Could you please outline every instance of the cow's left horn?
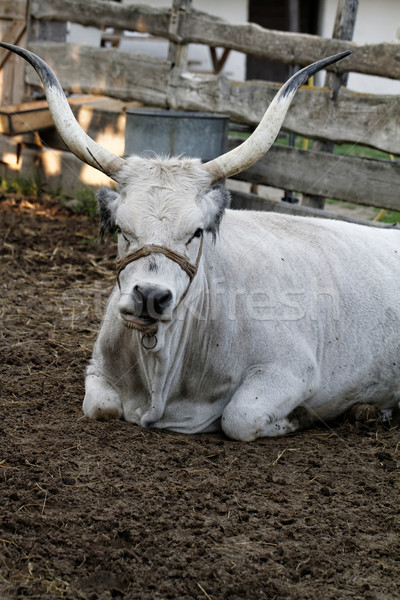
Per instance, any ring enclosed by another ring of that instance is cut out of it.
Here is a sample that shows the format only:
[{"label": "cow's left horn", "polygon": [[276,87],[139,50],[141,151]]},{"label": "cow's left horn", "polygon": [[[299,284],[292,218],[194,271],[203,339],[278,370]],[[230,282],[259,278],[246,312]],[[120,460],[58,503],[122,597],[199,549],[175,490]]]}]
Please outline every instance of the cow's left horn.
[{"label": "cow's left horn", "polygon": [[271,103],[258,126],[250,137],[242,144],[236,148],[204,164],[204,168],[211,175],[213,183],[238,173],[250,167],[263,157],[269,149],[278,134],[292,100],[300,87],[315,73],[351,54],[350,49],[314,63],[302,69],[293,75],[281,88]]},{"label": "cow's left horn", "polygon": [[72,112],[58,79],[48,65],[38,56],[27,50],[1,41],[0,46],[5,48],[19,55],[29,62],[37,72],[43,84],[51,114],[58,132],[65,143],[74,154],[83,161],[113,178],[121,169],[125,163],[123,159],[102,147],[89,137],[77,122]]}]

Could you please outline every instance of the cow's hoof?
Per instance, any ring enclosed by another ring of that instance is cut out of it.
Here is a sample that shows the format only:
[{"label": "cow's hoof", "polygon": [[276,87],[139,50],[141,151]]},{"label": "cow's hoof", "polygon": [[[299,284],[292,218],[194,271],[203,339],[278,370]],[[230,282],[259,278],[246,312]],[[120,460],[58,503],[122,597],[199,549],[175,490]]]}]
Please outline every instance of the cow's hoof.
[{"label": "cow's hoof", "polygon": [[350,412],[350,416],[357,422],[367,423],[368,422],[374,422],[382,419],[382,414],[380,409],[375,405],[364,403],[357,403],[351,407]]},{"label": "cow's hoof", "polygon": [[113,398],[109,398],[107,397],[99,401],[98,399],[94,401],[86,394],[83,404],[83,411],[86,417],[93,419],[105,421],[106,420],[115,420],[123,418],[123,413],[121,403]]},{"label": "cow's hoof", "polygon": [[100,421],[117,420],[122,418],[122,411],[116,406],[112,407],[108,406],[97,406],[89,412],[91,413],[86,415],[90,418],[95,419]]}]

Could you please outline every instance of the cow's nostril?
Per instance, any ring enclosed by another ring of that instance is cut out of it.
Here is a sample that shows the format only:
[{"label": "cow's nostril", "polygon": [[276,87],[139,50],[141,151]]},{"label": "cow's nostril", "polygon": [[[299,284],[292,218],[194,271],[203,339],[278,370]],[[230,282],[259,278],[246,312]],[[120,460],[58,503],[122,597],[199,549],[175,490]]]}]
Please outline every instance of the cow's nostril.
[{"label": "cow's nostril", "polygon": [[133,289],[133,295],[135,302],[136,307],[136,311],[135,312],[140,316],[145,310],[145,296],[141,287],[137,285],[135,285]]},{"label": "cow's nostril", "polygon": [[172,299],[172,294],[170,290],[161,290],[150,287],[142,287],[136,284],[133,289],[133,297],[135,301],[135,313],[140,317],[148,317],[156,319],[160,317],[169,305]]},{"label": "cow's nostril", "polygon": [[135,299],[142,300],[143,300],[144,295],[142,289],[139,285],[135,285],[133,289],[133,294],[135,298]]},{"label": "cow's nostril", "polygon": [[170,303],[172,299],[172,293],[168,290],[164,291],[161,291],[156,293],[154,297],[154,307],[156,311],[158,314],[162,314],[166,308],[167,308]]}]

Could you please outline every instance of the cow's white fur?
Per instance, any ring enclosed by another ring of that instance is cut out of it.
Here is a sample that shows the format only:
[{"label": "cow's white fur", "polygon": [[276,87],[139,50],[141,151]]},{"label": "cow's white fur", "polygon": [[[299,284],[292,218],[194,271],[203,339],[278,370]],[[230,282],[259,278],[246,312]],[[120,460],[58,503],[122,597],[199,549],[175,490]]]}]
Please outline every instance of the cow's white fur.
[{"label": "cow's white fur", "polygon": [[[284,434],[299,428],[298,407],[303,407],[312,419],[331,419],[359,401],[377,404],[383,411],[394,407],[400,398],[400,232],[319,219],[255,212],[226,210],[215,244],[211,233],[205,233],[203,254],[199,269],[182,304],[175,308],[188,283],[188,276],[176,263],[159,254],[130,263],[120,275],[121,289],[114,287],[87,372],[84,414],[96,418],[122,417],[137,424],[190,433],[222,429],[229,437],[241,440]],[[209,189],[209,177],[197,160],[131,158],[120,174],[120,196],[110,200],[110,211],[129,243],[119,235],[119,256],[148,243],[164,245],[196,261],[200,238],[189,240],[197,228],[209,229],[219,212],[218,191]],[[131,307],[133,286],[138,283],[170,289],[174,302],[158,327],[156,348],[147,351],[140,343],[142,333],[126,327],[118,316],[121,308]],[[158,270],[148,269],[151,260]]]}]

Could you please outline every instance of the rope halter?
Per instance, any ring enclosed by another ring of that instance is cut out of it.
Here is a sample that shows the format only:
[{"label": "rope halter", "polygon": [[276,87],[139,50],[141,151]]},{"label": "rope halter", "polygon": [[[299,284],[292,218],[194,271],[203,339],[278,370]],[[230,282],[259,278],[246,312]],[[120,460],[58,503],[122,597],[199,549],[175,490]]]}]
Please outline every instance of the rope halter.
[{"label": "rope halter", "polygon": [[[177,263],[181,268],[189,277],[189,282],[177,305],[178,307],[185,297],[194,278],[197,273],[203,249],[203,237],[202,235],[196,261],[194,265],[183,255],[172,250],[164,246],[149,244],[142,247],[133,252],[126,255],[116,261],[116,275],[119,288],[121,288],[120,283],[120,273],[125,269],[127,265],[143,257],[146,257],[154,253],[159,253],[164,255],[169,259]],[[151,349],[155,347],[157,343],[157,339],[155,335],[154,327],[151,327],[148,332],[144,331],[141,341],[144,348]],[[156,340],[150,340],[151,345],[145,345],[145,339],[150,337]]]}]

